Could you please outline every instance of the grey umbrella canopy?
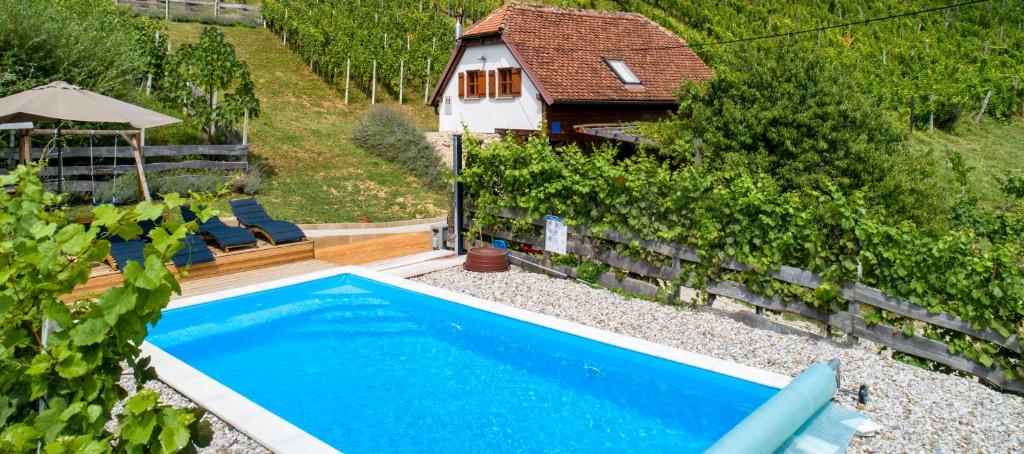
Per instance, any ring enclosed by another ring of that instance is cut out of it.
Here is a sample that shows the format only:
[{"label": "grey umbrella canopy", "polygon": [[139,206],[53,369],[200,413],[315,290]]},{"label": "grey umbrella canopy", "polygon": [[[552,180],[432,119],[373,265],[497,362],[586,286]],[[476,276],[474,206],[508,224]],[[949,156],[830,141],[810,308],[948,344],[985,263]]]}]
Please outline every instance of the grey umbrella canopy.
[{"label": "grey umbrella canopy", "polygon": [[179,119],[89,91],[62,81],[57,81],[0,99],[0,123],[10,123],[46,120],[63,120],[110,123],[126,123],[137,128],[150,128],[180,122]]}]

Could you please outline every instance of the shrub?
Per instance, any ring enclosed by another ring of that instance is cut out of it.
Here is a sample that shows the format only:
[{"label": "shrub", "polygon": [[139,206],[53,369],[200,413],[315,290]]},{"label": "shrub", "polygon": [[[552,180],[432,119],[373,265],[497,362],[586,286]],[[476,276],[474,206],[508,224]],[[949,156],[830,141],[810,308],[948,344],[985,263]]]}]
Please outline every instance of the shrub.
[{"label": "shrub", "polygon": [[398,108],[381,105],[369,109],[361,123],[356,127],[352,137],[356,144],[375,155],[405,168],[423,183],[426,187],[436,190],[444,190],[448,181],[448,173],[444,166],[441,158],[410,117]]},{"label": "shrub", "polygon": [[95,91],[120,97],[137,89],[150,73],[158,77],[166,48],[166,41],[153,39],[160,25],[151,19],[134,16],[129,8],[119,7],[109,0],[0,0],[0,97],[57,80],[62,80]]},{"label": "shrub", "polygon": [[[119,175],[107,181],[97,181],[95,188],[95,200],[99,203],[108,203],[114,201],[118,204],[129,204],[140,200],[138,177],[134,172]],[[152,189],[150,193],[155,193]]]},{"label": "shrub", "polygon": [[235,192],[251,195],[258,193],[263,183],[264,177],[264,169],[262,165],[256,164],[251,164],[247,172],[241,175],[241,176],[236,182]]},{"label": "shrub", "polygon": [[927,151],[913,151],[907,147],[904,129],[879,107],[879,102],[868,95],[863,82],[851,77],[849,70],[834,63],[813,46],[797,44],[774,43],[737,49],[747,60],[759,62],[737,71],[721,71],[706,83],[686,85],[680,97],[680,109],[675,119],[653,129],[662,140],[662,156],[682,166],[694,163],[693,140],[698,137],[702,142],[702,164],[714,170],[728,170],[740,167],[769,174],[786,190],[821,189],[826,182],[834,183],[846,195],[862,190],[871,204],[902,220],[909,220],[939,231],[953,204],[940,181],[937,164]]}]

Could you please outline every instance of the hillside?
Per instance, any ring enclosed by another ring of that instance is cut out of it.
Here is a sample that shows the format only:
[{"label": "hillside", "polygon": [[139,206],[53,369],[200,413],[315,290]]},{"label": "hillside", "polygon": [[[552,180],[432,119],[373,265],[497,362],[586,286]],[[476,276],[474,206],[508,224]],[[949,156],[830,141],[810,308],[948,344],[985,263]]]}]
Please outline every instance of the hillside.
[{"label": "hillside", "polygon": [[1024,122],[1017,120],[1007,123],[990,122],[979,125],[968,123],[954,134],[939,131],[931,132],[916,132],[911,136],[910,145],[916,148],[925,148],[932,151],[939,162],[945,162],[946,158],[945,149],[956,150],[962,153],[968,165],[973,167],[969,183],[970,187],[969,195],[977,196],[984,204],[991,206],[1002,206],[1004,199],[997,186],[997,179],[1008,171],[1024,175]]},{"label": "hillside", "polygon": [[[1022,169],[1019,153],[1000,151],[1019,138],[1015,127],[990,127],[992,118],[1003,124],[1020,115],[1024,95],[1020,78],[1024,71],[1024,34],[1019,23],[1024,14],[1024,3],[993,0],[944,9],[948,2],[887,0],[867,3],[853,0],[822,0],[755,2],[744,0],[716,0],[712,2],[691,2],[676,0],[547,0],[540,2],[570,7],[631,11],[644,14],[684,38],[717,72],[744,71],[757,48],[773,46],[785,39],[805,52],[813,52],[848,70],[846,76],[888,114],[905,122],[913,112],[913,121],[920,130],[932,123],[939,131],[932,137],[915,134],[914,146],[960,147],[977,165],[978,192],[984,200],[993,200],[994,175],[1005,169]],[[289,47],[328,81],[351,60],[355,88],[368,94],[372,62],[377,61],[378,96],[385,92],[393,96],[401,79],[407,93],[423,91],[425,74],[435,81],[442,67],[456,17],[466,17],[467,26],[507,2],[503,0],[464,2],[424,2],[408,0],[389,2],[382,10],[376,3],[353,0],[268,0],[263,3],[270,26],[279,36],[288,36]],[[742,42],[745,38],[789,33],[892,16],[885,20],[755,42]],[[969,117],[983,109],[988,120],[980,133]],[[990,152],[968,153],[973,149],[994,149]],[[373,22],[374,28],[357,26]]]},{"label": "hillside", "polygon": [[[252,122],[251,137],[252,155],[257,165],[262,167],[268,175],[257,197],[274,216],[305,223],[355,221],[365,216],[376,222],[436,216],[444,213],[444,195],[423,188],[418,181],[396,165],[371,156],[350,143],[349,132],[367,104],[358,93],[353,93],[352,104],[346,107],[343,95],[313,75],[299,58],[285,48],[276,36],[263,28],[223,27],[227,40],[234,45],[238,54],[251,68],[258,96],[262,103],[262,116]],[[203,25],[190,23],[165,22],[173,46],[196,40]],[[415,111],[414,117],[426,118],[422,111]]]}]

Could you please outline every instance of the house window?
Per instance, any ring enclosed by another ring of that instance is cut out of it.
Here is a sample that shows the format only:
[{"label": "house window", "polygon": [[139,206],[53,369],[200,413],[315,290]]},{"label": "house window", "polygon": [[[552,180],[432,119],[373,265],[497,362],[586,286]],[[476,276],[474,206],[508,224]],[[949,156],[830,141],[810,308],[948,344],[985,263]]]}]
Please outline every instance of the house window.
[{"label": "house window", "polygon": [[466,71],[466,97],[471,98],[478,98],[486,96],[485,89],[486,85],[485,78],[485,73],[481,71],[472,70],[474,71]]},{"label": "house window", "polygon": [[497,87],[497,96],[502,97],[513,97],[521,95],[521,69],[517,68],[501,68],[496,71]]},{"label": "house window", "polygon": [[447,115],[452,115],[452,103],[451,96],[445,96],[444,99],[444,114]]},{"label": "house window", "polygon": [[606,58],[603,59],[620,80],[623,83],[629,85],[636,85],[641,83],[640,79],[637,76],[622,59]]}]

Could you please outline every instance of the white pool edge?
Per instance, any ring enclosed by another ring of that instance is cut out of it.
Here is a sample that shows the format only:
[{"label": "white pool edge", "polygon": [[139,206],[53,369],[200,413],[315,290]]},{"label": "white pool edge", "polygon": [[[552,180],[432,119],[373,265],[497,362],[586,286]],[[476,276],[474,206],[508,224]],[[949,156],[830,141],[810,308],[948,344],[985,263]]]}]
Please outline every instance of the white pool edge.
[{"label": "white pool edge", "polygon": [[279,454],[322,453],[341,453],[338,450],[236,392],[152,344],[145,342],[141,346],[142,356],[149,356],[160,380],[180,393],[197,405],[212,413],[225,422],[271,451]]},{"label": "white pool edge", "polygon": [[[344,274],[351,274],[415,292],[588,339],[766,386],[781,389],[792,381],[792,377],[616,333],[455,292],[356,266],[342,266],[329,269],[206,294],[172,299],[167,309],[176,309]],[[150,356],[160,380],[273,452],[281,454],[300,453],[336,453],[341,452],[152,344],[144,342],[141,348],[143,356]]]}]

